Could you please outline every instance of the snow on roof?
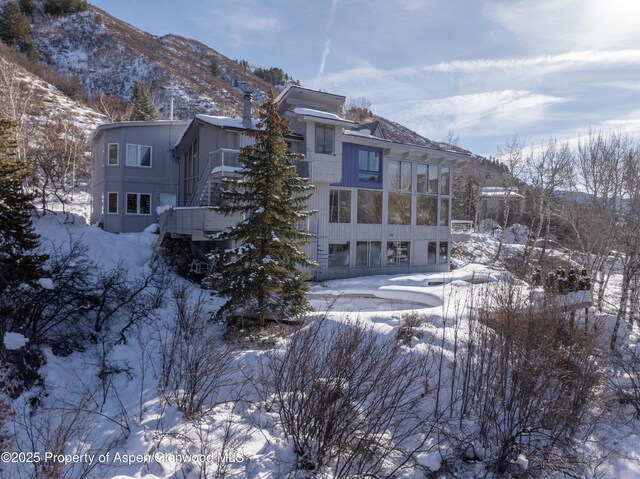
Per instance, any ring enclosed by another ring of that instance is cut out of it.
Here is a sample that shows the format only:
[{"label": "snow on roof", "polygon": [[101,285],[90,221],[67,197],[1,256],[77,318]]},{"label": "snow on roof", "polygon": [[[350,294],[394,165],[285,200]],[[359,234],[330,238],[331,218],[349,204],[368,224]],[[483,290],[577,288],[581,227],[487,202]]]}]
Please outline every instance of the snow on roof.
[{"label": "snow on roof", "polygon": [[[195,118],[207,123],[215,126],[235,128],[242,129],[246,129],[243,123],[242,118],[237,118],[221,116],[215,116],[203,114],[198,114]],[[251,118],[252,119],[252,124],[254,129],[260,120]]]},{"label": "snow on roof", "polygon": [[323,111],[300,107],[296,107],[293,111],[297,114],[310,116],[338,121],[354,123],[349,120],[342,118],[335,114]]},{"label": "snow on roof", "polygon": [[368,138],[373,138],[380,139],[374,136],[373,136],[371,131],[367,129],[364,129],[360,130],[345,130],[344,133],[346,135],[363,137]]},{"label": "snow on roof", "polygon": [[517,198],[523,198],[525,197],[516,190],[509,191],[505,188],[501,187],[485,187],[481,189],[481,196],[486,197],[503,197],[507,196]]}]

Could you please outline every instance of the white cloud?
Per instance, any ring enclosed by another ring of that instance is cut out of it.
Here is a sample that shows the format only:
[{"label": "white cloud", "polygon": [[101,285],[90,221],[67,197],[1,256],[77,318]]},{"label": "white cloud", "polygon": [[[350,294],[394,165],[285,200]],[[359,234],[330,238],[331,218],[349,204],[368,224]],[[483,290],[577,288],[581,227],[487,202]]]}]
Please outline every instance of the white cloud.
[{"label": "white cloud", "polygon": [[332,40],[328,39],[325,42],[321,58],[321,60],[319,68],[318,77],[322,77],[324,73],[326,62],[327,59],[330,53],[330,49],[331,41]]},{"label": "white cloud", "polygon": [[446,132],[449,128],[458,131],[472,131],[476,134],[485,131],[500,131],[513,132],[522,127],[538,122],[543,118],[548,107],[555,104],[567,101],[567,99],[527,91],[505,90],[463,95],[458,95],[439,99],[422,101],[408,105],[400,114],[398,120],[402,123],[416,126],[422,131],[439,131]]},{"label": "white cloud", "polygon": [[428,5],[429,0],[398,0],[398,3],[405,9],[409,11],[416,11],[421,9]]},{"label": "white cloud", "polygon": [[558,51],[580,49],[618,49],[631,48],[640,43],[640,31],[637,20],[640,15],[640,2],[632,0],[522,0],[518,1],[508,0],[490,0],[485,7],[485,12],[488,17],[513,35],[517,41],[534,51]]}]

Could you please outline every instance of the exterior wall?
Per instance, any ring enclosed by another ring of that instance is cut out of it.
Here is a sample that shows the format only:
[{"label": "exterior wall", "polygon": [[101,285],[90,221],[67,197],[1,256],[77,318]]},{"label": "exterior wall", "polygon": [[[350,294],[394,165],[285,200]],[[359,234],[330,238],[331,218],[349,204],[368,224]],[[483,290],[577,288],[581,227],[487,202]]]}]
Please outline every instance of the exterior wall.
[{"label": "exterior wall", "polygon": [[[186,126],[185,122],[163,122],[136,122],[108,125],[99,128],[94,137],[92,147],[94,165],[92,179],[93,207],[92,222],[102,223],[103,229],[114,233],[142,231],[148,226],[157,222],[156,208],[165,204],[175,204],[178,171],[176,163],[173,159],[172,149],[178,137]],[[127,145],[142,145],[151,147],[151,167],[127,166]],[[150,205],[149,214],[139,214],[127,213],[127,193],[150,195]],[[108,193],[118,193],[118,213],[108,213]],[[118,144],[118,161],[116,165],[109,165],[109,144]]]}]

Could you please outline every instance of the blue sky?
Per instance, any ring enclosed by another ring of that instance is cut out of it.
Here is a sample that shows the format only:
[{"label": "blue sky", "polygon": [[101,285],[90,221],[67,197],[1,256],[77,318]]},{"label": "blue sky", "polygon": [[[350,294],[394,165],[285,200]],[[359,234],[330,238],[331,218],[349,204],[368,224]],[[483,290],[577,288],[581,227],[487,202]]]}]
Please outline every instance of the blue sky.
[{"label": "blue sky", "polygon": [[201,41],[232,59],[246,59],[253,65],[265,67],[278,66],[305,85],[352,97],[367,97],[374,112],[402,124],[433,140],[443,140],[451,129],[460,137],[459,145],[479,154],[495,155],[497,146],[515,134],[533,145],[550,136],[573,141],[594,129],[621,128],[640,139],[640,3],[636,0],[224,0],[92,0],[95,5],[141,29],[157,35],[173,33]]}]

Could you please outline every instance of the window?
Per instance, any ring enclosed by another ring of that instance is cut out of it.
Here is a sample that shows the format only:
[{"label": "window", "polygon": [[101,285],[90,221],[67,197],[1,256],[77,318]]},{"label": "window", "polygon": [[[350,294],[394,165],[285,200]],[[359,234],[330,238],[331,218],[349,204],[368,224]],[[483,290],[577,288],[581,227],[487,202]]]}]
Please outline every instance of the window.
[{"label": "window", "polygon": [[440,201],[440,220],[439,225],[441,226],[445,226],[449,225],[449,199],[447,198],[441,198]]},{"label": "window", "polygon": [[450,171],[449,167],[440,167],[440,185],[441,189],[440,193],[443,195],[450,195]]},{"label": "window", "polygon": [[437,262],[437,242],[433,241],[428,242],[427,260],[427,264],[436,264]]},{"label": "window", "polygon": [[116,192],[109,192],[108,194],[108,198],[107,213],[110,214],[118,214],[118,193]]},{"label": "window", "polygon": [[151,167],[151,147],[143,145],[137,145],[127,144],[127,151],[126,164],[127,166],[142,167]]},{"label": "window", "polygon": [[438,167],[433,165],[417,164],[417,192],[423,194],[438,194]]},{"label": "window", "polygon": [[315,138],[316,136],[315,151],[316,153],[333,154],[335,153],[334,149],[335,137],[335,127],[330,125],[316,124],[315,129]]},{"label": "window", "polygon": [[380,155],[379,151],[359,150],[358,153],[358,169],[359,167],[358,177],[359,181],[374,182],[380,183],[382,179]]},{"label": "window", "polygon": [[356,245],[356,266],[380,266],[382,254],[380,241],[358,241]]},{"label": "window", "polygon": [[350,243],[347,241],[343,242],[338,242],[330,243],[329,246],[328,264],[329,268],[345,267],[349,267],[349,257]]},{"label": "window", "polygon": [[448,257],[448,242],[440,242],[439,245],[439,261],[441,264],[446,263],[448,263],[449,258]]},{"label": "window", "polygon": [[407,225],[411,224],[411,194],[388,193],[388,224]]},{"label": "window", "polygon": [[330,212],[329,223],[350,223],[351,219],[351,191],[347,190],[330,190]]},{"label": "window", "polygon": [[127,193],[126,210],[127,214],[151,215],[151,194]]},{"label": "window", "polygon": [[115,143],[112,143],[108,144],[108,165],[113,166],[115,166],[119,164],[119,144]]},{"label": "window", "polygon": [[417,200],[416,225],[437,226],[437,211],[438,201],[436,196],[417,195]]},{"label": "window", "polygon": [[359,189],[357,199],[358,203],[357,208],[357,222],[361,224],[382,224],[382,191],[365,190]]},{"label": "window", "polygon": [[410,162],[407,162],[395,160],[390,160],[388,163],[388,188],[390,191],[411,192],[411,182],[412,166]]},{"label": "window", "polygon": [[408,265],[410,258],[410,242],[406,241],[394,241],[392,242],[387,242],[387,265]]}]

